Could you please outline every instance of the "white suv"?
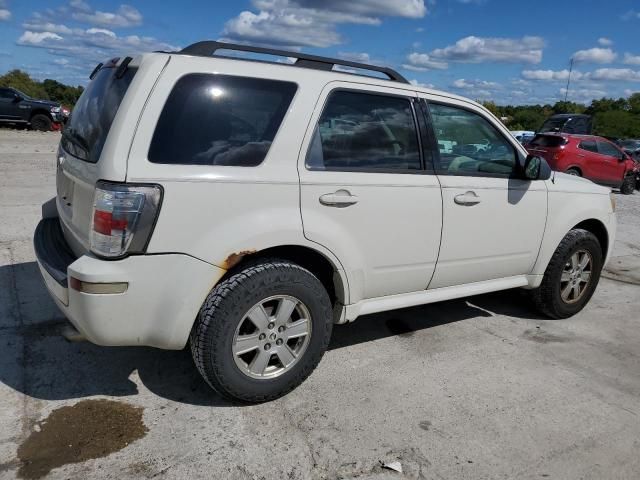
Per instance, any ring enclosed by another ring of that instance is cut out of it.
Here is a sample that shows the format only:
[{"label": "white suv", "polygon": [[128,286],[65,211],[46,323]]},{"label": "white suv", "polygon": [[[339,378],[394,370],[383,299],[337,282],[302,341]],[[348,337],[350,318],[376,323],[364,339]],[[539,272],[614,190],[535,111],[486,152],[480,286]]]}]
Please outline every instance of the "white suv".
[{"label": "white suv", "polygon": [[[361,315],[516,287],[527,288],[542,312],[557,319],[578,313],[591,298],[615,236],[615,206],[608,190],[581,178],[552,172],[542,158],[529,156],[506,128],[483,107],[462,97],[413,86],[391,69],[309,55],[202,41],[176,53],[155,53],[98,64],[63,133],[57,160],[57,197],[43,206],[43,219],[35,231],[35,249],[42,274],[53,299],[83,337],[99,345],[142,345],[181,350],[189,340],[196,366],[209,384],[221,394],[247,401],[265,401],[282,395],[299,385],[316,367],[329,343],[333,323],[351,322]],[[259,61],[237,57],[237,51],[296,58],[295,63]],[[233,50],[236,58],[215,53]]]}]

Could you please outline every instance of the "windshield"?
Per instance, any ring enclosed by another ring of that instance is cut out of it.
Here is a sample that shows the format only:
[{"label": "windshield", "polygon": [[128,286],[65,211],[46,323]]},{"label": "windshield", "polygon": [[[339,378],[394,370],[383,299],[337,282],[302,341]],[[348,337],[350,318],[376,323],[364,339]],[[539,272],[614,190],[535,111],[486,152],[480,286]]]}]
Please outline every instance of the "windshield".
[{"label": "windshield", "polygon": [[22,97],[26,100],[28,100],[33,99],[28,95],[27,95],[23,92],[19,90],[14,88],[13,90]]},{"label": "windshield", "polygon": [[565,138],[560,136],[554,135],[537,135],[530,143],[531,146],[556,148],[566,144],[567,142]]},{"label": "windshield", "polygon": [[569,119],[565,118],[558,118],[554,119],[549,119],[544,122],[539,132],[547,132],[557,130],[555,129],[561,130],[565,123]]},{"label": "windshield", "polygon": [[100,69],[94,78],[82,94],[72,112],[67,125],[63,131],[61,144],[65,151],[79,159],[94,163],[98,161],[114,118],[122,100],[137,70],[136,68],[128,68],[120,79],[115,77],[116,68],[109,67]]}]

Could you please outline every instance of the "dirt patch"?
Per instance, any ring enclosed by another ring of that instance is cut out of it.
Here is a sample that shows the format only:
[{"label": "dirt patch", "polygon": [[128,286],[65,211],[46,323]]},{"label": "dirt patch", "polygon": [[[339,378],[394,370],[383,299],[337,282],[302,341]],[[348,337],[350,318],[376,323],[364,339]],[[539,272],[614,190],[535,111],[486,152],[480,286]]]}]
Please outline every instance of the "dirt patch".
[{"label": "dirt patch", "polygon": [[522,338],[538,343],[546,344],[549,343],[563,343],[568,342],[572,339],[565,337],[560,336],[552,334],[539,329],[534,330],[528,330],[523,333]]},{"label": "dirt patch", "polygon": [[148,431],[142,420],[143,409],[124,403],[107,400],[84,400],[72,406],[66,406],[56,409],[45,419],[37,423],[35,431],[19,446],[18,455],[21,465],[17,475],[21,478],[36,479],[45,476],[53,469],[71,463],[79,463],[90,459],[101,458],[125,448],[130,443],[145,436]]}]

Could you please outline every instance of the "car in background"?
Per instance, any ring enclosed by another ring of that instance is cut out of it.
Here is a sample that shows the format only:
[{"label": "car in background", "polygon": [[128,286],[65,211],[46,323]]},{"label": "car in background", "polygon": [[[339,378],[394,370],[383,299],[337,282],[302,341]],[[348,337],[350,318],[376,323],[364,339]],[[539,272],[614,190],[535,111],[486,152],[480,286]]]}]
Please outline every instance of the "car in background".
[{"label": "car in background", "polygon": [[522,145],[522,140],[524,137],[531,136],[531,137],[535,136],[535,132],[533,131],[517,130],[519,131],[510,131],[510,132]]},{"label": "car in background", "polygon": [[623,194],[632,194],[637,187],[637,183],[640,167],[629,155],[612,142],[602,137],[587,135],[571,135],[564,133],[543,133],[538,135],[527,145],[527,150],[532,154],[545,158],[553,170],[583,177],[604,185],[620,189]]},{"label": "car in background", "polygon": [[623,150],[629,155],[633,157],[636,161],[640,161],[640,139],[627,139],[625,140],[620,140],[616,142],[619,147]]},{"label": "car in background", "polygon": [[62,108],[59,103],[47,100],[40,100],[32,98],[17,89],[6,87],[0,88],[0,123],[6,123],[29,126],[34,130],[45,131],[60,130],[63,120]]},{"label": "car in background", "polygon": [[591,115],[581,114],[573,114],[558,114],[550,116],[543,124],[537,133],[555,132],[559,133],[578,134],[588,135],[592,134],[593,124]]}]

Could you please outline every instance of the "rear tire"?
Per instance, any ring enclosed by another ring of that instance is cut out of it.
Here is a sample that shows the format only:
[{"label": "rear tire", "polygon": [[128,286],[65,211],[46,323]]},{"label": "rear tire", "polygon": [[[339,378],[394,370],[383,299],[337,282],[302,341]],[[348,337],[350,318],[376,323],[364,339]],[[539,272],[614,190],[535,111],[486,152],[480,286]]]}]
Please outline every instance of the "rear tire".
[{"label": "rear tire", "polygon": [[43,114],[37,114],[32,117],[31,122],[31,126],[32,130],[41,131],[50,131],[52,127],[52,121],[47,115]]},{"label": "rear tire", "polygon": [[[198,370],[210,386],[224,397],[250,402],[262,402],[275,399],[293,390],[307,378],[319,363],[329,343],[333,324],[331,302],[323,285],[312,273],[298,265],[281,260],[271,259],[247,267],[231,275],[216,286],[209,294],[201,309],[190,336],[192,354]],[[304,316],[310,317],[304,322]]]},{"label": "rear tire", "polygon": [[569,168],[571,169],[566,170],[565,174],[566,173],[570,175],[579,176],[581,176],[581,172],[578,169],[574,168]]},{"label": "rear tire", "polygon": [[[545,273],[540,287],[531,291],[532,298],[539,311],[549,317],[557,319],[570,317],[581,311],[591,298],[598,284],[603,264],[603,253],[598,239],[591,232],[581,229],[573,229],[563,239],[553,255]],[[586,263],[583,268],[576,268],[576,264]],[[585,283],[584,278],[589,278]]]},{"label": "rear tire", "polygon": [[621,193],[625,195],[633,194],[635,190],[636,184],[636,180],[634,176],[626,176],[620,188]]}]

